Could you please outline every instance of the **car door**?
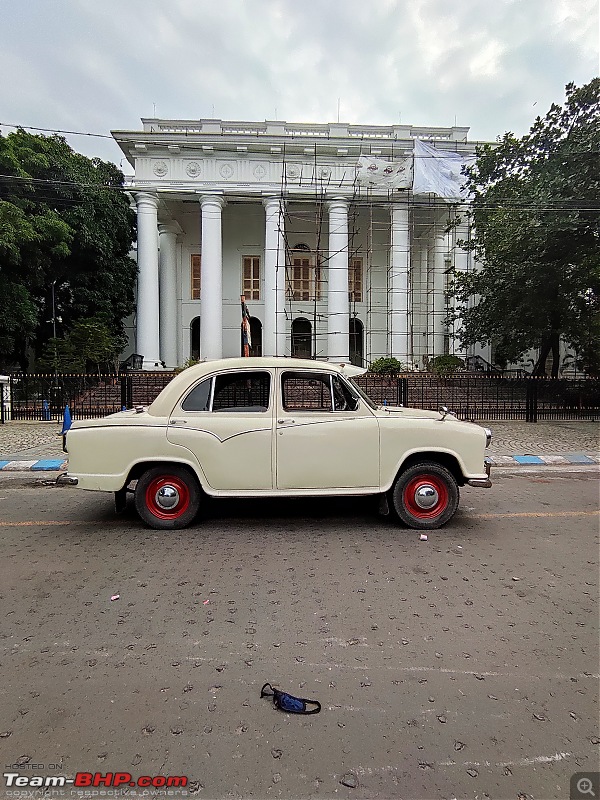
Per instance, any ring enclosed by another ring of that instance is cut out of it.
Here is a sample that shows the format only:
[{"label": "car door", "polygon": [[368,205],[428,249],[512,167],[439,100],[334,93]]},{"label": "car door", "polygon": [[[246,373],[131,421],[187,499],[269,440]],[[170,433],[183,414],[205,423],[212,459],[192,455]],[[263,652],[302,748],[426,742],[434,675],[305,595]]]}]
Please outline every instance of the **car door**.
[{"label": "car door", "polygon": [[167,438],[172,443],[186,448],[194,453],[210,486],[216,490],[242,492],[273,489],[272,437],[273,433],[273,403],[272,394],[273,374],[267,370],[230,370],[204,379],[189,389],[176,405],[170,417]]},{"label": "car door", "polygon": [[368,407],[338,374],[318,370],[281,370],[279,379],[275,429],[276,457],[276,484],[278,489],[287,490],[303,489],[326,490],[369,490],[379,486],[379,428],[377,419]]}]

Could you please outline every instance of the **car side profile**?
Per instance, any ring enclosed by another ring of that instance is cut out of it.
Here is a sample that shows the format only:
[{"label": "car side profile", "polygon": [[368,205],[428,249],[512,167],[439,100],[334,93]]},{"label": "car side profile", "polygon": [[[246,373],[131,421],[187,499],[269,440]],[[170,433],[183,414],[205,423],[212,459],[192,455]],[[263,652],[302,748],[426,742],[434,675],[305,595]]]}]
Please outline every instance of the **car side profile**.
[{"label": "car side profile", "polygon": [[149,407],[123,411],[104,418],[74,422],[66,438],[71,483],[85,490],[114,492],[117,510],[124,508],[127,491],[133,491],[137,513],[152,528],[169,530],[186,527],[196,518],[205,496],[230,497],[381,495],[404,524],[417,529],[436,529],[450,520],[458,507],[460,485],[491,487],[489,462],[484,458],[492,433],[477,425],[459,421],[445,409],[439,412],[389,406],[376,406],[352,379],[364,371],[354,366],[287,358],[241,358],[208,361],[184,370],[168,384]]}]

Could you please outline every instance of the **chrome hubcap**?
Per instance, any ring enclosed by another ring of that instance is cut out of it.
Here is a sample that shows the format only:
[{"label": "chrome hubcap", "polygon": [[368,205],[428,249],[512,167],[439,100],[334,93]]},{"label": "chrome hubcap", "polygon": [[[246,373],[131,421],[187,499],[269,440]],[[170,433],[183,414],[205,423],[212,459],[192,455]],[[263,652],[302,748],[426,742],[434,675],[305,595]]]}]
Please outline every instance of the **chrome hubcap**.
[{"label": "chrome hubcap", "polygon": [[171,510],[176,507],[180,499],[179,491],[174,487],[170,485],[165,485],[160,488],[156,494],[155,498],[157,506],[164,510]]},{"label": "chrome hubcap", "polygon": [[428,510],[434,507],[438,503],[439,497],[437,490],[432,485],[421,485],[415,493],[415,502],[418,507],[424,510]]}]

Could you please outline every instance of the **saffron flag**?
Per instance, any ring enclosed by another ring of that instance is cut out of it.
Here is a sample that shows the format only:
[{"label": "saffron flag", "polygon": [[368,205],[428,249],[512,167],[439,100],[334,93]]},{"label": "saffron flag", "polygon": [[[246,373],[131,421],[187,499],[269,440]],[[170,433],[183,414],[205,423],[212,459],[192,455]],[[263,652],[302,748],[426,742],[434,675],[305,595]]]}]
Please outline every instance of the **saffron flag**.
[{"label": "saffron flag", "polygon": [[240,298],[241,302],[241,309],[242,319],[241,324],[242,346],[242,356],[249,357],[250,353],[250,348],[252,344],[251,340],[250,321],[250,315],[245,302],[245,296],[242,294]]}]

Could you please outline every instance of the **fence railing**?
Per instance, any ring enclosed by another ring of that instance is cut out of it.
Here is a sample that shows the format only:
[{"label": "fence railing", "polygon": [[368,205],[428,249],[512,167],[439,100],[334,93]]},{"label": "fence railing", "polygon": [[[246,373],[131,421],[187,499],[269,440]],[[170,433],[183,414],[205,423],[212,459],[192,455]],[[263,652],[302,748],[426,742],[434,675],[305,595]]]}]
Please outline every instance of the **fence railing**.
[{"label": "fence railing", "polygon": [[[441,377],[427,373],[411,373],[389,377],[367,373],[356,379],[365,392],[379,405],[396,405],[437,410],[443,405],[463,420],[521,420],[525,421],[591,419],[600,418],[600,379],[559,379],[524,377],[514,378],[491,374],[462,373]],[[16,420],[61,420],[67,403],[73,419],[101,417],[128,408],[149,405],[175,374],[171,372],[135,372],[118,375],[65,375],[13,374],[10,378],[10,398],[7,417]]]}]

